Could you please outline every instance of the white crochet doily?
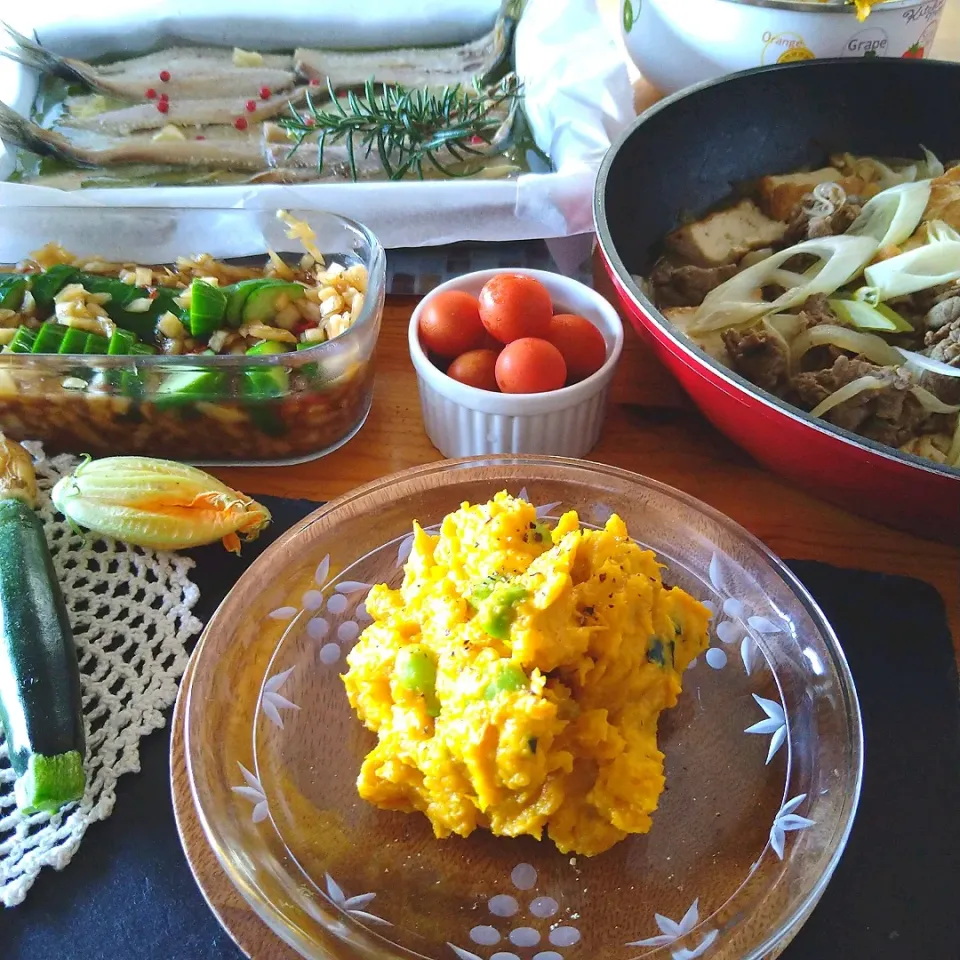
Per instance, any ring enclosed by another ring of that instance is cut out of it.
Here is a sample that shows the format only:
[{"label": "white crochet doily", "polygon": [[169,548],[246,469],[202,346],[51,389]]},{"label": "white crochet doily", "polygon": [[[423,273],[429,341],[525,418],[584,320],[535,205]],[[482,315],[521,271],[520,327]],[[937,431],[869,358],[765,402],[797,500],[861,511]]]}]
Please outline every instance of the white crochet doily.
[{"label": "white crochet doily", "polygon": [[140,771],[139,738],[165,725],[164,710],[173,704],[188,659],[184,646],[203,626],[191,613],[200,592],[189,576],[194,561],[173,554],[157,553],[107,539],[77,535],[53,507],[48,494],[58,478],[73,471],[78,459],[67,455],[46,459],[39,444],[24,444],[34,457],[40,494],[39,512],[67,605],[77,647],[81,676],[87,750],[86,762],[87,786],[83,800],[53,815],[41,813],[26,817],[15,809],[12,774],[3,737],[0,732],[0,900],[7,908],[22,901],[44,865],[62,869],[71,859],[89,825],[110,815],[114,806],[116,782],[123,773]]}]

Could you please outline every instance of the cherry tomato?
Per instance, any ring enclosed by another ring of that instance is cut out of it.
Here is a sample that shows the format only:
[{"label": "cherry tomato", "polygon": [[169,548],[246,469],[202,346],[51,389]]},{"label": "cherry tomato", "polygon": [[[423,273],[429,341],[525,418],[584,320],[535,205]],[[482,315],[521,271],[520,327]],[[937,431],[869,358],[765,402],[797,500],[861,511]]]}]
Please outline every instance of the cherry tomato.
[{"label": "cherry tomato", "polygon": [[546,334],[553,311],[550,295],[546,288],[537,279],[525,275],[501,274],[488,281],[481,290],[479,301],[480,316],[484,326],[501,343],[509,343],[522,338],[543,338]]},{"label": "cherry tomato", "polygon": [[584,379],[599,370],[606,358],[606,344],[600,330],[583,316],[568,314],[559,314],[552,317],[546,339],[560,351],[566,363],[569,379],[574,382]]},{"label": "cherry tomato", "polygon": [[527,337],[516,340],[507,345],[500,354],[496,363],[496,381],[503,393],[535,393],[551,391],[563,387],[567,376],[566,364],[559,350],[544,339]]},{"label": "cherry tomato", "polygon": [[497,391],[498,387],[495,372],[498,356],[496,351],[485,349],[477,349],[462,354],[453,361],[447,370],[447,375],[461,383],[484,390]]},{"label": "cherry tomato", "polygon": [[424,348],[446,358],[452,358],[481,346],[485,338],[485,331],[480,319],[477,300],[466,292],[452,290],[433,295],[425,304],[419,320],[419,336]]}]

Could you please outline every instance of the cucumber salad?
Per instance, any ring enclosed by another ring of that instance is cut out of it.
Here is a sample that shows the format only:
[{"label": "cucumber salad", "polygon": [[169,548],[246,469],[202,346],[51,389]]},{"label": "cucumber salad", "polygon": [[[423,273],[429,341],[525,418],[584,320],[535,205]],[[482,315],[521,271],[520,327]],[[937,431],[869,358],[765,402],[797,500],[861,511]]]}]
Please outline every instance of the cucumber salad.
[{"label": "cucumber salad", "polygon": [[331,340],[350,328],[362,312],[368,277],[363,264],[326,263],[309,225],[280,210],[277,216],[288,225],[288,236],[301,242],[306,251],[296,264],[288,263],[271,250],[263,267],[236,266],[221,262],[206,254],[180,258],[170,267],[110,263],[94,258],[78,258],[55,243],[48,244],[10,272],[0,273],[0,346],[3,352],[75,355],[163,355],[275,354],[304,349]]}]

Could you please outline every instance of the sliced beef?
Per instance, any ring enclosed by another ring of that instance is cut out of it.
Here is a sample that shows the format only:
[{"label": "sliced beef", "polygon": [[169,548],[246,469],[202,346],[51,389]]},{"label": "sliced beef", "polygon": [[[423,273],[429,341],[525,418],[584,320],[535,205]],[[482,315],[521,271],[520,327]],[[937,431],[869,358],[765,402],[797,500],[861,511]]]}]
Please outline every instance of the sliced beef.
[{"label": "sliced beef", "polygon": [[822,183],[802,198],[792,211],[784,238],[784,245],[798,243],[806,240],[839,235],[846,232],[862,211],[862,202],[859,197],[847,195],[841,186],[835,183]]},{"label": "sliced beef", "polygon": [[913,293],[907,296],[889,301],[889,305],[913,324],[917,329],[924,325],[925,319],[933,310],[937,306],[947,300],[960,296],[960,282],[953,282]]},{"label": "sliced beef", "polygon": [[678,266],[664,259],[658,262],[651,273],[650,280],[653,286],[655,301],[659,307],[699,306],[709,292],[734,275],[738,271],[735,264],[712,267],[702,267],[691,265]]},{"label": "sliced beef", "polygon": [[[926,354],[932,358],[956,368],[960,371],[960,296],[943,302],[939,307],[946,307],[952,303],[956,306],[950,311],[944,311],[945,315],[953,315],[953,320],[944,320],[939,327],[929,330],[925,335]],[[941,375],[927,371],[923,375],[920,381],[923,386],[932,392],[945,403],[956,404],[960,403],[960,376]],[[929,317],[938,307],[930,311]]]},{"label": "sliced beef", "polygon": [[827,412],[824,417],[836,425],[888,445],[899,447],[911,439],[939,426],[909,390],[914,382],[893,368],[879,366],[861,357],[851,359],[840,355],[830,368],[798,374],[792,378],[790,386],[792,398],[804,409],[812,409],[843,386],[865,376],[874,376],[886,384],[882,389],[865,391]]},{"label": "sliced beef", "polygon": [[[924,318],[924,327],[930,331],[939,331],[943,328],[956,323],[960,318],[960,296],[952,296],[937,303],[929,309]],[[926,343],[930,343],[931,334],[928,332]]]},{"label": "sliced beef", "polygon": [[833,311],[829,304],[827,296],[823,294],[813,294],[801,305],[800,316],[804,324],[804,330],[823,324],[827,324],[844,326],[846,325]]},{"label": "sliced beef", "polygon": [[739,374],[758,386],[772,393],[779,394],[788,382],[788,358],[778,337],[763,328],[756,328],[745,331],[730,329],[722,331],[722,339],[729,355],[732,368]]}]

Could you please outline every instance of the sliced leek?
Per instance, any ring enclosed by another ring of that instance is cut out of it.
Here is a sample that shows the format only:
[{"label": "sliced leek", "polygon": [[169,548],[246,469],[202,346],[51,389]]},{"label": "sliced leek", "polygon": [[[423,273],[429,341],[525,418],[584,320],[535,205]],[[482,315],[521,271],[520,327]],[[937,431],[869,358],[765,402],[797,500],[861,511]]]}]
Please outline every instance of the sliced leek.
[{"label": "sliced leek", "polygon": [[894,333],[914,332],[913,326],[899,314],[884,304],[873,305],[860,300],[830,299],[829,305],[838,318],[860,330]]},{"label": "sliced leek", "polygon": [[867,267],[864,273],[869,295],[864,294],[864,299],[870,300],[874,295],[877,302],[887,300],[945,284],[960,278],[960,240],[933,240],[927,244]]},{"label": "sliced leek", "polygon": [[846,236],[868,236],[876,240],[879,248],[902,243],[913,234],[921,221],[931,193],[931,184],[929,180],[904,183],[891,187],[877,194],[864,205],[860,214],[846,232]]},{"label": "sliced leek", "polygon": [[[850,237],[842,235],[807,240],[781,251],[743,270],[710,292],[697,310],[689,332],[697,334],[740,325],[768,313],[781,311],[801,304],[810,296],[818,293],[831,294],[860,273],[876,252],[878,244],[870,237]],[[822,261],[802,275],[784,271],[783,265],[798,255],[813,255]],[[791,282],[784,293],[772,301],[762,300],[761,289],[778,280]]]}]

